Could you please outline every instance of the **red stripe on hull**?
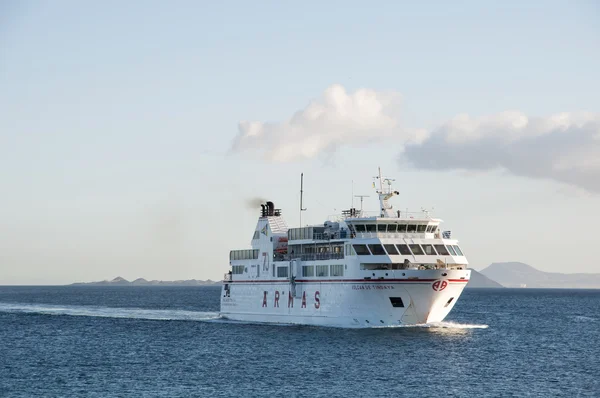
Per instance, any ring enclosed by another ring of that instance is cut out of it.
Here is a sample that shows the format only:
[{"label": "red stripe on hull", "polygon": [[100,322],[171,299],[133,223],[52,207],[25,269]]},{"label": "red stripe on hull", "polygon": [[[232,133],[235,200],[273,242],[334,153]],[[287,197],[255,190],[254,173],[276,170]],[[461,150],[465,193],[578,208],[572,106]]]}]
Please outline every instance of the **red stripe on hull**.
[{"label": "red stripe on hull", "polygon": [[[341,283],[388,283],[392,282],[403,283],[424,283],[433,282],[439,279],[322,279],[318,280],[296,280],[297,283],[326,283],[330,282]],[[226,283],[283,283],[290,282],[287,280],[240,280],[236,281],[223,282]],[[466,283],[470,280],[462,279],[449,279],[448,281],[452,283]]]}]

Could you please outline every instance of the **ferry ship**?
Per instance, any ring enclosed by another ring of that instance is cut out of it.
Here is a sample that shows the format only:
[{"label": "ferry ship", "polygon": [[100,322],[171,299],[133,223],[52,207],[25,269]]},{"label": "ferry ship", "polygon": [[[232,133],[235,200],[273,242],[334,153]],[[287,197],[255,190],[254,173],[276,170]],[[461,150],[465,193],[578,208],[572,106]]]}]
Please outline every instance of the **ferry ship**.
[{"label": "ferry ship", "polygon": [[372,215],[352,207],[322,224],[289,229],[280,210],[270,201],[263,203],[251,242],[251,249],[230,251],[230,270],[224,277],[221,299],[221,317],[241,321],[347,327],[378,327],[435,323],[443,320],[453,308],[469,279],[468,261],[451,232],[440,230],[441,219],[431,217],[427,211],[411,213],[394,210],[389,200],[400,193],[392,189],[392,179],[383,178],[379,169],[377,191],[381,210]]}]

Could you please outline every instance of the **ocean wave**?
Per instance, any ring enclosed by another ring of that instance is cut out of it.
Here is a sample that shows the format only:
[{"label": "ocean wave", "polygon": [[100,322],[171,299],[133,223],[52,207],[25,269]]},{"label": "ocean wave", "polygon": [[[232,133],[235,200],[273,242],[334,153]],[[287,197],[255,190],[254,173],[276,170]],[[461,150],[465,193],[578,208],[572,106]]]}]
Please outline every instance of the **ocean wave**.
[{"label": "ocean wave", "polygon": [[100,307],[92,306],[73,306],[38,304],[0,303],[0,312],[54,315],[83,316],[92,317],[115,318],[157,320],[178,320],[205,321],[216,320],[220,318],[219,312],[201,312],[181,310],[157,310],[151,309],[129,308]]},{"label": "ocean wave", "polygon": [[578,315],[580,316],[575,316],[573,317],[576,322],[594,322],[598,319],[592,317],[584,316]]}]

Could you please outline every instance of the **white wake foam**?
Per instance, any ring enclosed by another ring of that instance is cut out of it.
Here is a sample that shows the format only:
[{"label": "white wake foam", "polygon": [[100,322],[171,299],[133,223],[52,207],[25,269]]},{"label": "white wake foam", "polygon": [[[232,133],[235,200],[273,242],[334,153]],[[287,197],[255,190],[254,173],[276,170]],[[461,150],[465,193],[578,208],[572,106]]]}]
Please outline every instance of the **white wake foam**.
[{"label": "white wake foam", "polygon": [[201,312],[181,310],[159,310],[132,308],[120,308],[89,306],[66,306],[42,304],[38,304],[0,303],[0,312],[41,314],[52,315],[63,315],[114,318],[141,319],[152,320],[181,320],[204,321],[215,320],[220,318],[219,312]]},{"label": "white wake foam", "polygon": [[449,329],[447,330],[456,329],[486,329],[490,326],[483,324],[464,324],[453,322],[433,322],[435,323],[417,324],[406,324],[378,326],[376,325],[369,328],[415,328],[438,329]]},{"label": "white wake foam", "polygon": [[[129,308],[102,307],[96,306],[68,306],[44,304],[0,303],[0,312],[11,313],[20,313],[54,315],[84,316],[93,317],[157,320],[214,321],[218,322],[233,323],[265,324],[261,322],[250,322],[234,321],[221,317],[218,312],[203,312],[180,310],[157,310],[151,309]],[[473,324],[464,324],[453,322],[439,322],[434,323],[411,325],[397,325],[375,326],[375,328],[403,328],[407,327],[426,328],[457,329],[486,329],[489,325]],[[293,324],[275,324],[279,326],[293,326]],[[338,326],[332,325],[332,327],[340,327]]]},{"label": "white wake foam", "polygon": [[452,322],[438,322],[422,325],[428,327],[435,328],[458,329],[486,329],[490,326],[483,324],[464,324]]}]

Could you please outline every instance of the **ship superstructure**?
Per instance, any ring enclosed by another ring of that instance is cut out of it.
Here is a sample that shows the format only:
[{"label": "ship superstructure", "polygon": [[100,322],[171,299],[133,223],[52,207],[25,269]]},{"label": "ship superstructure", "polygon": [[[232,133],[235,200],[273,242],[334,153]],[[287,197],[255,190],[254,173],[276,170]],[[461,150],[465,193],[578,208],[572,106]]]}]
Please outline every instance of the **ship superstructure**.
[{"label": "ship superstructure", "polygon": [[263,204],[251,243],[251,249],[230,251],[231,271],[224,277],[221,301],[221,314],[226,318],[243,321],[289,323],[351,327],[372,327],[408,324],[422,324],[442,321],[453,307],[469,279],[468,261],[451,233],[440,229],[441,219],[433,218],[425,211],[414,213],[395,211],[389,200],[400,193],[392,189],[392,180],[384,179],[379,171],[377,192],[381,210],[372,215],[353,208],[321,224],[297,228],[288,228],[278,208],[270,201]]}]

